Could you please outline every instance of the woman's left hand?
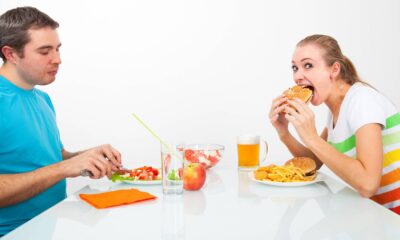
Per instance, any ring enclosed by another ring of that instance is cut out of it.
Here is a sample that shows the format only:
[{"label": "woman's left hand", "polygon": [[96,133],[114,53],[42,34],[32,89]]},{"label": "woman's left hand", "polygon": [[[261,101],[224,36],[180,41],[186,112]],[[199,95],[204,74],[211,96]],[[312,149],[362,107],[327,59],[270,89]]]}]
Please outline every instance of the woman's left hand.
[{"label": "woman's left hand", "polygon": [[286,115],[285,113],[285,118],[293,125],[304,144],[308,145],[315,137],[319,138],[315,125],[315,115],[307,105],[299,99],[297,98],[291,100],[287,100],[288,103],[296,109],[294,109],[288,105],[286,105],[285,109]]}]

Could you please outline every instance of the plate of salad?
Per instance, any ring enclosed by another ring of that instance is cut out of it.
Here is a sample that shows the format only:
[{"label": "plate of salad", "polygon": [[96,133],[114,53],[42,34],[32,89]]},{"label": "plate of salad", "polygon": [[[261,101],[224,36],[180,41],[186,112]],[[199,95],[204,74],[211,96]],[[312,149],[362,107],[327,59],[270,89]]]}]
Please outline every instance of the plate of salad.
[{"label": "plate of salad", "polygon": [[161,169],[150,167],[152,166],[144,166],[142,167],[136,168],[131,170],[127,169],[118,170],[117,172],[113,173],[111,179],[109,179],[113,182],[122,182],[130,184],[141,185],[157,185],[162,183],[161,173]]}]

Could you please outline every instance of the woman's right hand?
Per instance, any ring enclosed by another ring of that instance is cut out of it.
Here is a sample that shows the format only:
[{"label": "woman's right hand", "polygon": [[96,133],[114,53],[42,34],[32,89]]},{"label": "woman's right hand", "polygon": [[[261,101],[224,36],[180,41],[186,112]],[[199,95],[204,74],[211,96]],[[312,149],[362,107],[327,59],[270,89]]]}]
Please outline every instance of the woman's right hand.
[{"label": "woman's right hand", "polygon": [[288,125],[288,121],[285,117],[285,113],[283,111],[285,107],[288,104],[284,104],[287,100],[287,98],[282,95],[273,100],[269,114],[269,117],[270,121],[276,130],[279,136],[281,137],[285,136],[289,134]]}]

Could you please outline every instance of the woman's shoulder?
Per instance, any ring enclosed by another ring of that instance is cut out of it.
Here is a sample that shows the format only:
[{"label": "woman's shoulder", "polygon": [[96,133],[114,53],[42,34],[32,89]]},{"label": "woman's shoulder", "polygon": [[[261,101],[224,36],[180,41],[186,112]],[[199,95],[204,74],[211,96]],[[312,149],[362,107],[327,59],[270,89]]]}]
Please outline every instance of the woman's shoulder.
[{"label": "woman's shoulder", "polygon": [[377,90],[370,86],[366,84],[362,83],[355,83],[350,89],[346,97],[347,103],[348,101],[349,106],[356,106],[361,105],[370,106],[372,107],[378,105],[381,107],[388,106],[394,106],[390,100],[384,95]]},{"label": "woman's shoulder", "polygon": [[377,96],[381,95],[378,91],[371,86],[368,85],[363,83],[355,83],[354,86],[353,84],[349,90],[349,97],[352,99],[356,99],[362,97],[373,96]]},{"label": "woman's shoulder", "polygon": [[356,86],[352,86],[345,98],[347,103],[345,105],[344,110],[346,117],[348,125],[355,131],[360,127],[366,124],[371,123],[378,123],[385,127],[387,118],[398,112],[398,111],[394,104],[385,96],[379,92],[375,89],[367,85],[358,82]]}]

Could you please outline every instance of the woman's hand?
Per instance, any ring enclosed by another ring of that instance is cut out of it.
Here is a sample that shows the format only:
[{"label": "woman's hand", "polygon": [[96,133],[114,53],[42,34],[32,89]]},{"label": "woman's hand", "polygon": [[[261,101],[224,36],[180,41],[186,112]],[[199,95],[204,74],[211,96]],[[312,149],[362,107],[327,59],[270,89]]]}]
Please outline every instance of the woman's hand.
[{"label": "woman's hand", "polygon": [[317,131],[315,127],[315,115],[307,105],[299,99],[296,98],[292,100],[287,100],[287,102],[293,107],[289,107],[289,105],[285,105],[284,110],[286,112],[285,119],[289,121],[293,125],[304,144],[309,145],[315,137],[319,138]]},{"label": "woman's hand", "polygon": [[288,125],[288,121],[285,117],[283,111],[285,108],[286,104],[284,104],[287,100],[287,98],[282,95],[273,100],[269,114],[269,117],[270,121],[278,133],[279,137],[281,138],[289,134]]}]

